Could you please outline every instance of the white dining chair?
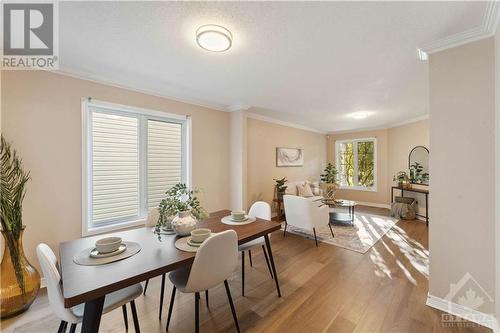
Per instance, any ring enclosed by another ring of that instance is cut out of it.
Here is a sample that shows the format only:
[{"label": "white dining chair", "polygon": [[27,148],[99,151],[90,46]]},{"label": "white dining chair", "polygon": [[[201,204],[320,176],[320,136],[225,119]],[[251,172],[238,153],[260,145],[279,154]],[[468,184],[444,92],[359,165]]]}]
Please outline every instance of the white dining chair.
[{"label": "white dining chair", "polygon": [[313,231],[315,242],[317,248],[318,244],[316,233],[316,228],[318,228],[329,226],[331,233],[333,239],[334,234],[329,221],[329,207],[318,202],[309,198],[292,195],[284,195],[283,198],[286,218],[283,236],[286,236],[286,229],[288,225],[291,225],[299,228]]},{"label": "white dining chair", "polygon": [[[63,282],[59,273],[57,260],[53,252],[49,246],[42,243],[37,246],[36,250],[38,259],[46,282],[49,301],[50,306],[55,313],[61,320],[58,333],[66,332],[67,324],[71,323],[70,333],[74,333],[78,323],[82,322],[84,311],[84,303],[71,308],[65,308],[63,295],[61,287]],[[117,308],[122,307],[125,325],[125,327],[128,331],[128,324],[126,304],[130,302],[134,324],[135,331],[138,333],[140,332],[139,324],[134,300],[142,294],[142,286],[139,284],[134,285],[106,295],[103,308],[103,314],[111,311]]]},{"label": "white dining chair", "polygon": [[[265,241],[264,237],[260,237],[244,244],[239,245],[238,249],[242,255],[242,297],[245,293],[245,251],[248,251],[250,266],[253,267],[251,249],[260,245],[262,248],[271,278],[273,278],[273,276],[269,260],[265,246]],[[256,201],[251,207],[248,214],[250,216],[270,221],[271,219],[271,209],[270,205],[266,202],[260,201]]]},{"label": "white dining chair", "polygon": [[205,291],[223,282],[225,287],[229,303],[237,331],[240,332],[239,326],[227,279],[237,267],[238,263],[238,254],[237,235],[234,230],[229,230],[213,235],[203,242],[196,254],[192,265],[175,270],[169,274],[169,278],[173,284],[173,288],[171,297],[166,328],[167,332],[170,323],[176,292],[177,289],[184,293],[195,293],[195,332],[199,333],[199,308],[200,292]]}]

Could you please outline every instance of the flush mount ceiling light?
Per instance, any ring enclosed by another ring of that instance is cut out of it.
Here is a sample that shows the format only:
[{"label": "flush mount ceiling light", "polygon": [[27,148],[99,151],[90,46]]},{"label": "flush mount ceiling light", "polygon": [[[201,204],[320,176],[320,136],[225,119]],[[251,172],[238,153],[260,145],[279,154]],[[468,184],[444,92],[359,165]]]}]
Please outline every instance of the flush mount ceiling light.
[{"label": "flush mount ceiling light", "polygon": [[202,48],[209,51],[216,52],[220,52],[227,51],[232,45],[232,36],[231,32],[227,29],[221,26],[217,25],[203,25],[197,29],[196,34],[196,40],[198,45]]},{"label": "flush mount ceiling light", "polygon": [[348,116],[351,118],[359,120],[364,119],[371,115],[374,112],[366,111],[358,111],[356,112],[350,113]]}]

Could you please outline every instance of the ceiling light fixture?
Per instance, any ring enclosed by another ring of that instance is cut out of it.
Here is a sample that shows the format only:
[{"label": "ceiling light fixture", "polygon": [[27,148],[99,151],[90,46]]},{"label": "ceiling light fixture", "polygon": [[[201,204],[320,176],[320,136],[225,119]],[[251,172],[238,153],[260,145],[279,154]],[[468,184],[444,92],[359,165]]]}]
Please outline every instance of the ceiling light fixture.
[{"label": "ceiling light fixture", "polygon": [[367,111],[357,111],[359,112],[354,112],[348,115],[351,118],[359,120],[367,118],[373,112]]},{"label": "ceiling light fixture", "polygon": [[216,52],[223,52],[228,50],[232,45],[232,40],[233,38],[231,32],[227,29],[221,26],[217,25],[203,25],[197,29],[196,34],[196,40],[199,46],[204,49],[209,51]]}]

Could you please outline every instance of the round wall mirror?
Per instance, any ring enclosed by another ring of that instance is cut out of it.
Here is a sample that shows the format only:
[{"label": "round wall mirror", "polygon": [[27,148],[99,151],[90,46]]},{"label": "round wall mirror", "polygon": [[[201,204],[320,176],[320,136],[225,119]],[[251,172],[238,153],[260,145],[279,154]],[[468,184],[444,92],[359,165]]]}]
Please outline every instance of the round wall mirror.
[{"label": "round wall mirror", "polygon": [[422,146],[416,146],[410,151],[409,156],[409,174],[410,182],[415,184],[429,185],[429,151],[426,147]]}]

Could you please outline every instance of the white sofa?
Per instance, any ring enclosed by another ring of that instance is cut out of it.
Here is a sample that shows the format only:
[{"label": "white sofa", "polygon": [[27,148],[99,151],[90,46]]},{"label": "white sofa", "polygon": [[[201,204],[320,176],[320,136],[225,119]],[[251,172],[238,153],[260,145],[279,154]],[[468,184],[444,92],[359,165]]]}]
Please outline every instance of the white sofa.
[{"label": "white sofa", "polygon": [[316,234],[316,228],[320,228],[329,225],[332,237],[334,237],[333,231],[329,222],[329,208],[327,205],[323,205],[318,199],[318,197],[310,197],[306,198],[295,195],[284,195],[283,199],[284,203],[286,220],[285,222],[284,235],[285,237],[287,225],[291,225],[303,229],[313,231],[317,247],[318,245]]},{"label": "white sofa", "polygon": [[313,197],[308,197],[312,200],[315,200],[322,199],[322,192],[319,186],[319,181],[307,181],[303,180],[299,181],[286,182],[287,188],[285,192],[286,195],[292,195],[297,196],[298,194],[297,185],[301,185],[307,182],[308,183],[310,184],[313,192]]}]

